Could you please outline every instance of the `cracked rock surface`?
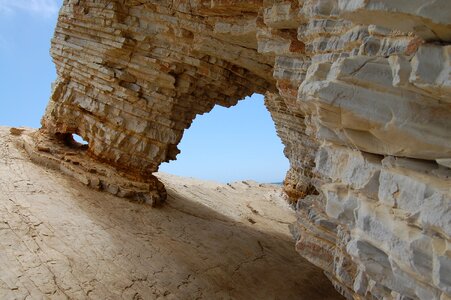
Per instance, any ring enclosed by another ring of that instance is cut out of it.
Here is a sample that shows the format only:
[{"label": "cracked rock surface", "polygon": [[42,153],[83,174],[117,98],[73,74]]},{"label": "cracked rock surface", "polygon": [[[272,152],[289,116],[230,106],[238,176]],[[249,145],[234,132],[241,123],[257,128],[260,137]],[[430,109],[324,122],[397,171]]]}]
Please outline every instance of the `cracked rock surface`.
[{"label": "cracked rock surface", "polygon": [[313,266],[295,252],[286,225],[294,220],[294,214],[283,200],[280,187],[273,185],[262,185],[247,181],[226,185],[163,174],[156,174],[165,185],[168,193],[167,203],[159,209],[129,201],[91,189],[70,177],[32,163],[24,150],[15,144],[20,137],[10,134],[9,128],[0,128],[0,299],[303,299],[341,299],[319,267]]},{"label": "cracked rock surface", "polygon": [[[290,164],[284,183],[284,190],[293,204],[297,203],[297,218],[291,228],[296,240],[296,250],[308,260],[323,269],[336,288],[349,299],[400,299],[451,300],[451,11],[450,0],[71,0],[65,0],[61,8],[50,51],[58,74],[40,131],[51,138],[60,135],[78,134],[88,142],[86,155],[123,174],[134,187],[143,182],[153,187],[149,202],[157,203],[164,200],[166,192],[154,175],[161,163],[176,159],[180,140],[197,115],[209,112],[216,105],[231,106],[252,93],[265,94],[265,104],[270,113]],[[110,184],[112,193],[119,195],[113,186],[124,186],[114,180]]]}]

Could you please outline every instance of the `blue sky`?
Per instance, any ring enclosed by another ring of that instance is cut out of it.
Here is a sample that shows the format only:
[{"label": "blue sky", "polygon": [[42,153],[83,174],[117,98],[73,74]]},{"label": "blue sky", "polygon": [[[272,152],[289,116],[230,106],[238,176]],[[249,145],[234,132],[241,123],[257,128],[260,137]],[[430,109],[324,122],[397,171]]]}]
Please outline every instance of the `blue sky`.
[{"label": "blue sky", "polygon": [[275,128],[270,116],[263,103],[263,95],[255,95],[239,102],[236,106],[229,108],[217,106],[208,114],[197,116],[189,130],[185,131],[184,137],[178,147],[181,151],[177,160],[161,166],[159,170],[180,175],[227,182],[245,179],[252,179],[262,182],[281,182],[284,178],[285,174],[288,169],[288,161],[283,154],[283,147],[280,140],[276,134]]},{"label": "blue sky", "polygon": [[1,106],[0,113],[0,125],[18,126],[23,125],[33,127],[40,127],[40,117],[43,113],[51,91],[51,82],[56,78],[55,69],[49,55],[50,39],[52,35],[56,21],[58,9],[62,1],[46,0],[0,0],[0,102]]},{"label": "blue sky", "polygon": [[[168,173],[226,182],[249,179],[265,182],[278,182],[282,181],[288,168],[288,161],[283,155],[283,147],[275,132],[274,125],[263,103],[263,95],[254,95],[231,108],[215,107],[212,112],[197,117],[190,128],[186,132],[179,147],[182,151],[177,160],[161,165],[160,170]],[[49,55],[50,39],[52,37],[58,10],[63,0],[0,0],[0,125],[39,127],[39,123],[50,95],[51,83],[56,77],[55,68]]]}]

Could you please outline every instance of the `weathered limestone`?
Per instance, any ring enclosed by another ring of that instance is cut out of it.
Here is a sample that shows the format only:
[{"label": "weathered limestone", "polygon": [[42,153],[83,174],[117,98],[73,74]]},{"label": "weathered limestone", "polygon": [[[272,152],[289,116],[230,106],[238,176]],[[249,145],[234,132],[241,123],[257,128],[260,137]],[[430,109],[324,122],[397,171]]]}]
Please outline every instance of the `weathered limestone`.
[{"label": "weathered limestone", "polygon": [[[210,111],[216,104],[230,106],[253,92],[265,93],[267,107],[271,114],[291,165],[284,183],[285,191],[297,208],[298,220],[292,227],[298,252],[323,269],[338,290],[349,299],[451,299],[450,235],[451,229],[451,54],[451,9],[446,1],[360,0],[259,0],[163,1],[141,0],[66,0],[61,10],[51,52],[57,68],[58,76],[48,108],[42,120],[41,136],[57,137],[77,133],[90,143],[83,155],[91,157],[93,162],[113,168],[130,182],[140,182],[150,187],[161,186],[153,176],[161,162],[175,159],[179,152],[177,145],[196,115]],[[165,198],[165,190],[152,190],[159,202]],[[50,150],[49,157],[59,156]]]},{"label": "weathered limestone", "polygon": [[71,135],[51,137],[40,132],[35,132],[23,129],[11,128],[11,133],[21,137],[18,141],[19,146],[25,149],[31,160],[46,167],[58,170],[84,184],[92,188],[99,190],[104,191],[116,196],[129,199],[135,202],[148,204],[152,206],[158,206],[161,202],[165,200],[167,195],[163,184],[154,176],[149,177],[148,180],[143,180],[135,181],[127,178],[127,175],[105,164],[100,163],[95,159],[91,158],[86,152],[87,145],[78,144]]},{"label": "weathered limestone", "polygon": [[[343,252],[335,253],[329,271],[341,275],[337,271],[337,263],[349,254],[356,265],[353,270],[352,280],[348,284],[359,294],[371,294],[376,297],[394,297],[393,291],[413,299],[439,299],[449,293],[449,285],[443,283],[449,276],[450,271],[447,266],[449,262],[449,239],[451,226],[450,183],[451,170],[437,166],[429,162],[389,157],[384,158],[337,146],[324,146],[319,150],[316,162],[317,172],[324,178],[329,178],[328,182],[318,185],[322,193],[314,204],[323,203],[323,209],[328,221],[334,225],[321,226],[328,230],[336,231],[338,238],[344,227],[350,233]],[[303,224],[307,221],[301,220],[295,230],[304,230]],[[298,247],[305,247],[304,238],[298,240]],[[336,245],[327,245],[332,248]]]}]

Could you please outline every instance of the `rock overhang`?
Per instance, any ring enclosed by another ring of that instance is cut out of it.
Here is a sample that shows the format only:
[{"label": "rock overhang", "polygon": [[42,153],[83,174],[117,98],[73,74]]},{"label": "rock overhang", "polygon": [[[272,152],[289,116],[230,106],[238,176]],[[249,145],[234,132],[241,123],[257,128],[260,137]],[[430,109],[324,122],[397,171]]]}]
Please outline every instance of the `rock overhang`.
[{"label": "rock overhang", "polygon": [[[315,264],[323,268],[336,287],[347,297],[402,297],[436,299],[449,297],[449,287],[445,277],[449,263],[450,220],[449,161],[451,154],[450,54],[451,10],[440,2],[373,0],[243,1],[239,0],[185,1],[120,1],[66,0],[61,10],[51,49],[58,76],[48,108],[42,120],[41,136],[77,133],[90,143],[87,155],[95,161],[107,165],[129,180],[159,186],[152,174],[162,162],[175,159],[179,152],[177,145],[196,115],[208,112],[216,105],[231,106],[253,92],[265,94],[265,104],[270,112],[291,164],[283,187],[291,200],[298,203],[298,222],[291,228],[297,238],[297,250]],[[409,197],[409,189],[418,190],[418,199]],[[162,200],[165,194],[164,189],[156,189]],[[424,241],[430,241],[434,247],[424,247]],[[385,276],[382,281],[375,269]]]}]

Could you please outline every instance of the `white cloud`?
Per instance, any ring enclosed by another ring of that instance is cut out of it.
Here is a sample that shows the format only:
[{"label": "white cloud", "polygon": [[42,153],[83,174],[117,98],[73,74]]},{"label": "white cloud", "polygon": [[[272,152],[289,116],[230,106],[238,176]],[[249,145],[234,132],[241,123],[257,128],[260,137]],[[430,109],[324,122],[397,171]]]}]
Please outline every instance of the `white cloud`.
[{"label": "white cloud", "polygon": [[0,0],[0,13],[5,13],[9,14],[18,11],[25,11],[32,14],[45,17],[50,17],[58,12],[58,6],[56,0]]}]

